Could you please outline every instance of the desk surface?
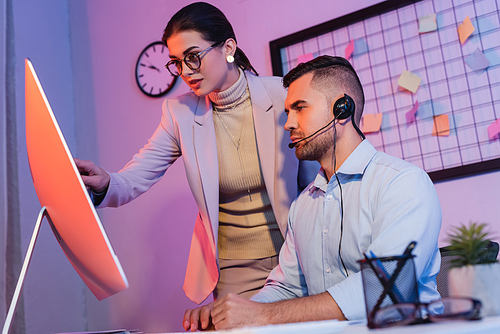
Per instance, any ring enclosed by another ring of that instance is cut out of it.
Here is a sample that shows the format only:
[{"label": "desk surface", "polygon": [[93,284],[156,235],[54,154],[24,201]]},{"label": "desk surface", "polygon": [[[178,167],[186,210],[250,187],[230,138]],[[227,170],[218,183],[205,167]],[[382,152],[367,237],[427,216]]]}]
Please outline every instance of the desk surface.
[{"label": "desk surface", "polygon": [[[500,316],[488,317],[478,321],[450,321],[438,323],[380,329],[370,330],[365,323],[353,322],[325,321],[321,321],[279,325],[275,325],[237,329],[225,331],[213,332],[211,333],[230,334],[301,334],[305,333],[324,334],[338,333],[347,334],[394,334],[398,333],[409,334],[425,333],[428,334],[466,334],[464,333],[483,334],[500,333]],[[179,333],[162,333],[165,334],[181,334]]]}]

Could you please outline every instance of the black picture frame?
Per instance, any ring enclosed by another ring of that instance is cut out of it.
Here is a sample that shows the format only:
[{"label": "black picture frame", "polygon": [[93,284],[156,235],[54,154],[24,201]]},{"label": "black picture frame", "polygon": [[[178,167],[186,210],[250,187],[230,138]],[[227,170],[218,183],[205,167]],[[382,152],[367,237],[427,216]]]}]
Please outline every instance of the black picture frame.
[{"label": "black picture frame", "polygon": [[[270,43],[270,50],[273,76],[284,76],[282,66],[283,60],[281,57],[281,50],[287,47],[355,23],[379,15],[419,2],[424,0],[388,0],[346,15],[291,34],[272,41]],[[493,159],[435,171],[427,172],[433,182],[439,182],[469,176],[487,173],[500,170],[500,158]]]}]

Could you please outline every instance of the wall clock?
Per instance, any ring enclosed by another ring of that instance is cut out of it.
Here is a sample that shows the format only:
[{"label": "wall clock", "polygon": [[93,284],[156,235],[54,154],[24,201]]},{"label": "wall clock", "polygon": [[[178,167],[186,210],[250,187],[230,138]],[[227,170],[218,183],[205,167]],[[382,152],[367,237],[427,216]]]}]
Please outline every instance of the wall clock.
[{"label": "wall clock", "polygon": [[165,64],[169,61],[167,48],[160,40],[147,45],[140,54],[136,64],[135,75],[137,84],[142,92],[148,96],[153,97],[159,97],[164,95],[170,91],[174,87],[177,77],[173,76],[165,67]]}]

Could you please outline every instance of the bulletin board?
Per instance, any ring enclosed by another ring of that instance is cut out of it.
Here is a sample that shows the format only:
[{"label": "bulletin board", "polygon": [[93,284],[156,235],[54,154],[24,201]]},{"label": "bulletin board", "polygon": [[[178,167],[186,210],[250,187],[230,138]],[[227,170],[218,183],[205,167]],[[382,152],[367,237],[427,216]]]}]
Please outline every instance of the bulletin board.
[{"label": "bulletin board", "polygon": [[[390,0],[270,42],[271,54],[274,75],[283,76],[306,56],[316,57],[322,55],[346,56],[346,47],[354,45],[354,51],[348,59],[356,70],[363,86],[365,95],[364,114],[382,114],[380,130],[366,134],[367,139],[379,150],[403,159],[424,169],[434,182],[500,169],[500,139],[487,131],[500,125],[500,84],[500,0]],[[408,71],[422,79],[416,92],[412,92],[397,85],[403,71]],[[435,13],[437,29],[426,33],[419,32],[419,18]],[[457,30],[468,15],[475,31],[462,44]],[[446,135],[432,135],[437,119],[447,115],[449,131]],[[486,69],[473,69],[469,62],[479,51],[490,64]],[[406,114],[418,104],[418,108],[413,121],[408,121]]]}]

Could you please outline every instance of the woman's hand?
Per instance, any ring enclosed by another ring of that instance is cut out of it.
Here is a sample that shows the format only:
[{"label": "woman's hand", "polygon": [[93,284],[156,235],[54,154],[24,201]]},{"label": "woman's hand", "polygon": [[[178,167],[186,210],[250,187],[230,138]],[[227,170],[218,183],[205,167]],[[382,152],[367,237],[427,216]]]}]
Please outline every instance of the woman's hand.
[{"label": "woman's hand", "polygon": [[82,160],[75,158],[74,160],[77,167],[81,175],[83,181],[87,188],[91,188],[95,193],[101,193],[106,190],[108,186],[110,181],[110,177],[108,173],[103,169],[94,164],[92,161],[86,160]]}]

